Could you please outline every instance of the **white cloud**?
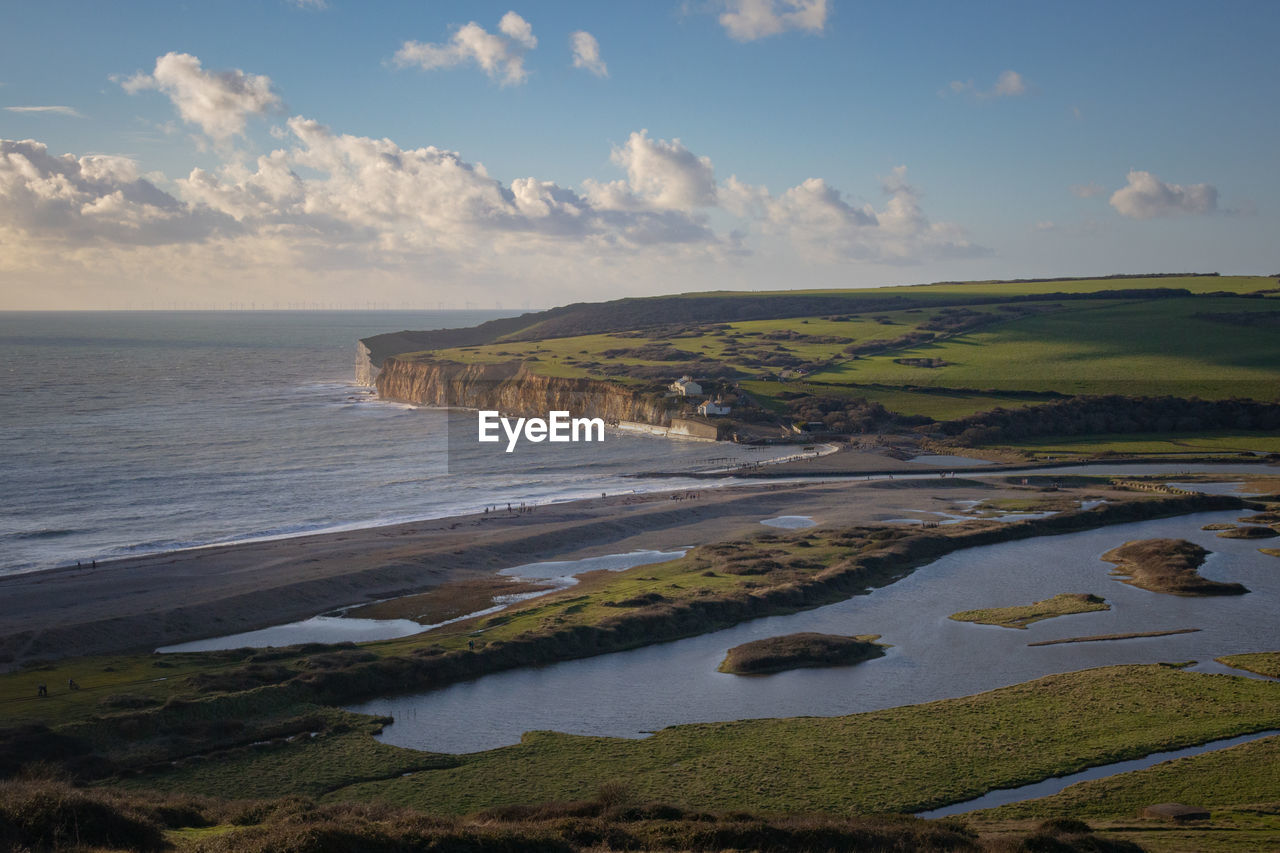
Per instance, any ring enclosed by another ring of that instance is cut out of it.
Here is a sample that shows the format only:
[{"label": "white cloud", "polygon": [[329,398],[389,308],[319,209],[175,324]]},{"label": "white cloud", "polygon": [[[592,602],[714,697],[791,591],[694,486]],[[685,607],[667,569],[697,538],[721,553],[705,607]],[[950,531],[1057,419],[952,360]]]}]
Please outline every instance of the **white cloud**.
[{"label": "white cloud", "polygon": [[740,41],[751,41],[781,33],[788,30],[798,30],[817,33],[824,29],[828,12],[828,0],[725,0],[725,10],[719,17],[719,22],[731,38]]},{"label": "white cloud", "polygon": [[32,106],[9,106],[4,108],[6,111],[18,113],[46,113],[78,118],[84,118],[85,116],[73,108],[68,106],[56,105],[36,105]]},{"label": "white cloud", "polygon": [[1071,194],[1079,198],[1093,198],[1105,194],[1107,191],[1106,187],[1096,182],[1091,182],[1087,184],[1077,184],[1070,187]]},{"label": "white cloud", "polygon": [[774,198],[763,187],[749,187],[732,176],[724,188],[726,207],[762,220],[768,230],[786,237],[804,254],[830,261],[855,260],[892,264],[910,264],[937,258],[976,257],[990,251],[971,242],[962,228],[952,223],[932,223],[921,208],[917,190],[906,182],[906,166],[898,166],[881,184],[888,201],[880,211],[867,203],[855,204],[821,178],[810,178]]},{"label": "white cloud", "polygon": [[1111,206],[1122,215],[1137,219],[1147,219],[1185,214],[1199,215],[1213,212],[1217,206],[1218,191],[1213,185],[1205,183],[1188,186],[1166,183],[1148,172],[1135,170],[1128,173],[1126,186],[1113,193],[1110,199]]},{"label": "white cloud", "polygon": [[[224,213],[257,232],[268,230],[305,242],[322,235],[326,244],[360,251],[427,255],[513,252],[516,245],[532,251],[547,251],[558,244],[564,252],[627,251],[663,244],[715,245],[719,240],[701,220],[682,211],[661,209],[623,188],[615,202],[589,182],[583,194],[534,177],[517,179],[507,187],[455,152],[435,148],[403,149],[390,140],[337,134],[313,120],[296,117],[286,123],[296,145],[259,158],[254,172],[232,164],[217,174],[198,169],[179,183],[184,199]],[[304,180],[296,169],[315,175]]]},{"label": "white cloud", "polygon": [[627,171],[629,188],[641,198],[658,208],[684,210],[710,206],[716,204],[716,189],[712,164],[709,158],[696,156],[677,139],[671,141],[650,139],[645,129],[630,135],[626,144],[613,150],[610,160]]},{"label": "white cloud", "polygon": [[446,69],[473,62],[485,71],[491,79],[499,79],[503,86],[524,83],[528,75],[524,67],[524,57],[526,52],[535,48],[538,43],[530,24],[514,11],[508,11],[499,22],[500,35],[489,32],[473,21],[459,28],[447,43],[432,44],[406,40],[394,56],[395,63],[402,67],[415,66],[425,70]]},{"label": "white cloud", "polygon": [[0,225],[39,240],[81,244],[105,242],[146,245],[203,240],[216,230],[234,230],[234,223],[202,207],[189,207],[139,175],[136,164],[125,157],[50,155],[45,145],[34,141],[0,140]]},{"label": "white cloud", "polygon": [[528,49],[534,49],[537,45],[537,40],[532,31],[532,26],[524,19],[513,11],[509,11],[500,19],[499,26],[500,31],[514,41]]},{"label": "white cloud", "polygon": [[[749,255],[755,276],[788,270],[798,259],[827,266],[811,270],[837,285],[850,261],[896,264],[981,254],[957,224],[930,222],[900,168],[884,181],[887,199],[880,208],[851,199],[820,178],[812,178],[777,195],[732,177],[718,186],[712,161],[676,139],[655,139],[639,129],[610,152],[621,179],[584,181],[574,189],[532,175],[502,182],[457,152],[433,147],[403,148],[392,140],[337,133],[315,120],[296,116],[273,132],[275,149],[246,162],[245,154],[220,145],[221,166],[194,169],[178,181],[142,172],[132,160],[120,157],[51,155],[40,142],[0,142],[0,274],[32,294],[37,282],[56,285],[60,305],[121,304],[110,293],[186,298],[190,292],[253,301],[260,292],[285,293],[302,300],[322,281],[332,299],[377,282],[409,301],[434,285],[552,299],[601,297],[605,281],[629,288],[643,279],[662,289],[693,286],[731,263],[739,271]],[[130,83],[131,88],[161,88],[184,117],[223,141],[242,131],[248,117],[279,104],[266,76],[204,73],[197,58],[170,53],[157,61],[157,72]],[[500,27],[512,43],[532,43],[533,36],[515,15]],[[102,283],[107,297],[91,303],[82,282]]]},{"label": "white cloud", "polygon": [[570,41],[573,58],[573,67],[584,69],[598,77],[608,77],[607,66],[600,56],[599,44],[595,37],[585,31],[575,31],[570,36]]},{"label": "white cloud", "polygon": [[328,8],[327,0],[287,0],[294,6],[300,9],[318,11],[323,10]]},{"label": "white cloud", "polygon": [[[1018,97],[1030,94],[1032,90],[1030,86],[1021,74],[1012,70],[1003,70],[997,77],[996,81],[990,89],[979,89],[972,80],[964,81],[955,80],[950,82],[948,89],[952,94],[963,95],[969,95],[980,100],[1011,97]],[[943,94],[948,91],[944,89]]]},{"label": "white cloud", "polygon": [[200,60],[195,56],[170,52],[158,58],[152,75],[139,72],[122,83],[123,88],[131,94],[154,88],[168,96],[185,122],[197,125],[209,136],[218,141],[224,141],[243,133],[248,115],[260,115],[280,109],[282,105],[280,98],[273,92],[270,79],[263,75],[246,74],[240,70],[210,72],[203,70]]}]

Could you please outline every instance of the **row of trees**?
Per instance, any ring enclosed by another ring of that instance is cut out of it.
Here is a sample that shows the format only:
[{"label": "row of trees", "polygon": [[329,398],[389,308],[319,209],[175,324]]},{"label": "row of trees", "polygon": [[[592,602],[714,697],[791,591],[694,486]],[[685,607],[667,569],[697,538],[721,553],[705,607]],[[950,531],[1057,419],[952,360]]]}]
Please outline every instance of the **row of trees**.
[{"label": "row of trees", "polygon": [[1243,399],[1207,400],[1172,397],[1132,397],[1110,395],[1082,397],[1018,409],[1001,408],[938,424],[940,431],[969,446],[1044,436],[1056,436],[1158,432],[1169,433],[1224,429],[1270,431],[1280,430],[1280,404]]}]

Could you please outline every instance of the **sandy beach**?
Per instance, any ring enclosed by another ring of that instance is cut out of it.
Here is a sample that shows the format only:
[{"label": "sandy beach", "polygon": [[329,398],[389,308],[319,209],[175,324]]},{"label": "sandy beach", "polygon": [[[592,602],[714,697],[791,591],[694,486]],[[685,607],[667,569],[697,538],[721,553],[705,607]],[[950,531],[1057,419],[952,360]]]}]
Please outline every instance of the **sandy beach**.
[{"label": "sandy beach", "polygon": [[443,584],[489,578],[502,569],[534,561],[582,558],[641,549],[669,549],[765,533],[761,520],[780,515],[810,516],[819,526],[867,523],[953,508],[956,501],[1029,494],[1002,484],[981,486],[959,478],[927,481],[883,480],[756,484],[703,489],[697,492],[654,492],[538,506],[532,512],[469,515],[389,526],[195,549],[101,563],[95,568],[64,568],[0,577],[0,657],[6,667],[34,659],[145,650],[195,639],[247,631],[308,617],[340,607],[430,590]]}]

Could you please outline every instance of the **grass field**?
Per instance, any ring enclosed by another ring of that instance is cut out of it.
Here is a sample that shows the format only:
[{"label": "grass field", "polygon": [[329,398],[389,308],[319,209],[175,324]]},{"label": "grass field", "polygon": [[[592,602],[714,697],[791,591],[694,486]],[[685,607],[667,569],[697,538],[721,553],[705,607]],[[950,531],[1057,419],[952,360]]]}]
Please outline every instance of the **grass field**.
[{"label": "grass field", "polygon": [[[984,811],[977,815],[983,819],[998,820],[1070,816],[1082,819],[1134,817],[1142,807],[1158,803],[1173,802],[1201,806],[1229,806],[1254,803],[1280,803],[1280,737],[1271,737],[1222,750],[1162,763],[1149,768],[1103,779],[1077,783],[1052,796]],[[1280,828],[1280,823],[1274,823],[1272,832]]]},{"label": "grass field", "polygon": [[[622,782],[638,797],[717,808],[844,813],[908,812],[976,796],[994,787],[1007,787],[1155,751],[1280,725],[1280,685],[1248,679],[1189,673],[1161,666],[1131,666],[1059,675],[971,697],[843,717],[756,720],[671,727],[643,740],[579,737],[546,732],[530,733],[516,746],[463,756],[459,766],[346,788],[333,797],[379,800],[456,814],[499,805],[587,797],[605,783]],[[222,766],[211,770],[223,776],[234,769]]]},{"label": "grass field", "polygon": [[[981,329],[940,342],[925,344],[845,363],[810,376],[811,381],[932,385],[937,387],[1012,390],[1048,390],[1074,394],[1103,394],[1199,396],[1207,399],[1236,396],[1270,400],[1278,394],[1276,367],[1280,362],[1280,338],[1272,328],[1202,319],[1197,314],[1245,315],[1275,311],[1276,303],[1266,300],[1185,298],[1109,303],[1010,320],[996,327]],[[947,366],[932,368],[911,367],[893,361],[903,356],[941,359]]]},{"label": "grass field", "polygon": [[[769,411],[781,412],[787,392],[867,398],[901,414],[953,419],[998,407],[1020,407],[1045,401],[1032,393],[1275,399],[1279,392],[1280,336],[1275,334],[1280,298],[1214,297],[1215,292],[1244,293],[1275,287],[1275,280],[1260,277],[1087,280],[1040,283],[975,283],[825,292],[860,299],[861,313],[681,324],[678,316],[637,331],[498,341],[412,355],[461,363],[521,363],[536,373],[556,377],[597,379],[656,390],[686,370],[726,372]],[[1017,302],[1020,296],[1055,293],[1072,294],[1181,287],[1203,296],[1083,298]],[[733,293],[687,294],[685,300],[727,300]],[[1003,297],[1011,301],[986,305],[972,301]],[[865,310],[881,298],[885,310]],[[1265,447],[1276,447],[1279,440],[1271,436]],[[783,294],[754,294],[759,300]],[[529,338],[528,329],[513,336]]]},{"label": "grass field", "polygon": [[1024,450],[1039,454],[1065,454],[1094,455],[1107,452],[1122,454],[1140,453],[1200,455],[1222,453],[1230,454],[1248,452],[1280,453],[1280,437],[1273,433],[1243,431],[1239,432],[1213,432],[1177,434],[1173,436],[1152,433],[1084,436],[1068,438],[1050,438],[1025,440],[1000,446]]}]

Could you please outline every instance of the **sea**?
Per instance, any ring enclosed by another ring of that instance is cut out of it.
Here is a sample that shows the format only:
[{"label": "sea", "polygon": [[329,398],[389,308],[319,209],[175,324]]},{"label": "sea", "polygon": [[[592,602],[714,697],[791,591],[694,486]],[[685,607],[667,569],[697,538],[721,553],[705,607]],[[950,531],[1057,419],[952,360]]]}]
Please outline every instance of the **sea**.
[{"label": "sea", "polygon": [[685,472],[723,467],[728,460],[759,461],[769,452],[719,443],[686,442],[610,431],[602,444],[523,444],[516,453],[455,439],[473,428],[475,414],[385,402],[354,382],[356,340],[383,332],[469,326],[516,311],[316,311],[5,312],[0,322],[0,575],[195,547],[375,526],[482,510],[484,506],[533,505],[625,492],[706,486],[686,477],[638,480],[627,475],[654,470]]}]

